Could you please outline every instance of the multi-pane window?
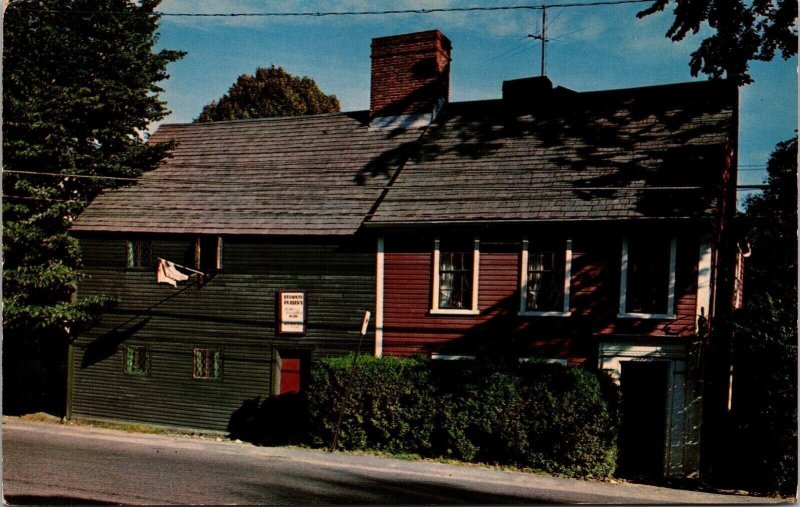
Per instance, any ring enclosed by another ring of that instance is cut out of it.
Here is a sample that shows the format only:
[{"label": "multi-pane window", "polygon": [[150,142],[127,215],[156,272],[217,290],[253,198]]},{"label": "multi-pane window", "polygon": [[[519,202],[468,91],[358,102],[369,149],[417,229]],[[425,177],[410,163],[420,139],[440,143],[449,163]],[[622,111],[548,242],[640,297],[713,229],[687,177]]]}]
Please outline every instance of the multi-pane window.
[{"label": "multi-pane window", "polygon": [[564,267],[565,253],[563,243],[559,245],[555,242],[532,242],[529,247],[528,253],[527,276],[526,311],[564,311]]},{"label": "multi-pane window", "polygon": [[125,373],[136,375],[145,375],[149,374],[150,358],[149,350],[147,346],[133,345],[125,347]]},{"label": "multi-pane window", "polygon": [[127,240],[127,268],[146,268],[153,267],[153,262],[152,241],[146,240],[135,240]]},{"label": "multi-pane window", "polygon": [[193,377],[199,379],[217,379],[221,378],[222,368],[222,356],[219,350],[203,348],[195,348],[193,352],[194,361],[193,372]]},{"label": "multi-pane window", "polygon": [[473,244],[464,242],[456,243],[444,242],[439,242],[439,257],[438,274],[439,278],[438,291],[438,309],[473,309],[473,281],[474,257]]},{"label": "multi-pane window", "polygon": [[648,237],[646,238],[628,238],[623,241],[622,279],[624,289],[621,293],[621,309],[627,314],[664,315],[673,313],[671,306],[674,296],[675,270],[675,240],[668,237]]}]

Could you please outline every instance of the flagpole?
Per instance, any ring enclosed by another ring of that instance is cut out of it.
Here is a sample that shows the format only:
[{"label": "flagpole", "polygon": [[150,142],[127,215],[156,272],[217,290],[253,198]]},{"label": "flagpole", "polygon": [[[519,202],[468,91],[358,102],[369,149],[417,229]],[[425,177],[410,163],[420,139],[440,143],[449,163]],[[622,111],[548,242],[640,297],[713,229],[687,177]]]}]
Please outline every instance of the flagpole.
[{"label": "flagpole", "polygon": [[366,310],[364,316],[360,336],[356,352],[351,369],[349,379],[340,403],[340,408],[338,420],[334,432],[332,443],[329,452],[333,453],[336,450],[338,439],[346,402],[348,401],[349,396],[357,366],[358,358],[361,348],[362,343],[367,331],[367,328],[370,317],[370,311]]}]

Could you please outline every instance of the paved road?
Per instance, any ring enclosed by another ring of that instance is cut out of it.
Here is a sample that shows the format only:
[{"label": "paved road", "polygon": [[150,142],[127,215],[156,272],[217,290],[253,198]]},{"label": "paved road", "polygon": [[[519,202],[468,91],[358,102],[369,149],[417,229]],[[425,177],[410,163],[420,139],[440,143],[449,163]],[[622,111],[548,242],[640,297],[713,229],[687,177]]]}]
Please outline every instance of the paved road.
[{"label": "paved road", "polygon": [[603,483],[546,477],[474,467],[410,461],[309,450],[259,447],[240,443],[158,435],[131,434],[110,430],[27,422],[5,417],[3,425],[3,494],[7,503],[60,504],[235,504],[463,504],[660,503],[763,503],[765,499],[740,496],[717,495],[639,485]]}]

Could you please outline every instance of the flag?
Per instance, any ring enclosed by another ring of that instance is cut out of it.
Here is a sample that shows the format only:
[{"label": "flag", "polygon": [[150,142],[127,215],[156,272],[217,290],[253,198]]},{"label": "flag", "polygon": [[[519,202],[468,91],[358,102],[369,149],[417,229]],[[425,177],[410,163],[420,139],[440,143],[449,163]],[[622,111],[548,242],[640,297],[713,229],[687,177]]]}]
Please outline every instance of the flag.
[{"label": "flag", "polygon": [[188,276],[178,271],[175,264],[169,261],[160,258],[157,269],[157,283],[168,283],[177,289],[177,282],[187,280]]}]

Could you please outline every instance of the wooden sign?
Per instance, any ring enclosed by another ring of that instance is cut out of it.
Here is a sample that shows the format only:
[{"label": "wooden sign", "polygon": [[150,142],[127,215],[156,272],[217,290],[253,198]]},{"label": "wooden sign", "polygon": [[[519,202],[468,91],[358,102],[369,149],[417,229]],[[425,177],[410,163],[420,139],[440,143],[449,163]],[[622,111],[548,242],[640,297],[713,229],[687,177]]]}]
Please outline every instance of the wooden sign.
[{"label": "wooden sign", "polygon": [[278,292],[278,333],[285,334],[305,334],[305,320],[306,314],[305,295],[304,291],[283,291]]}]

